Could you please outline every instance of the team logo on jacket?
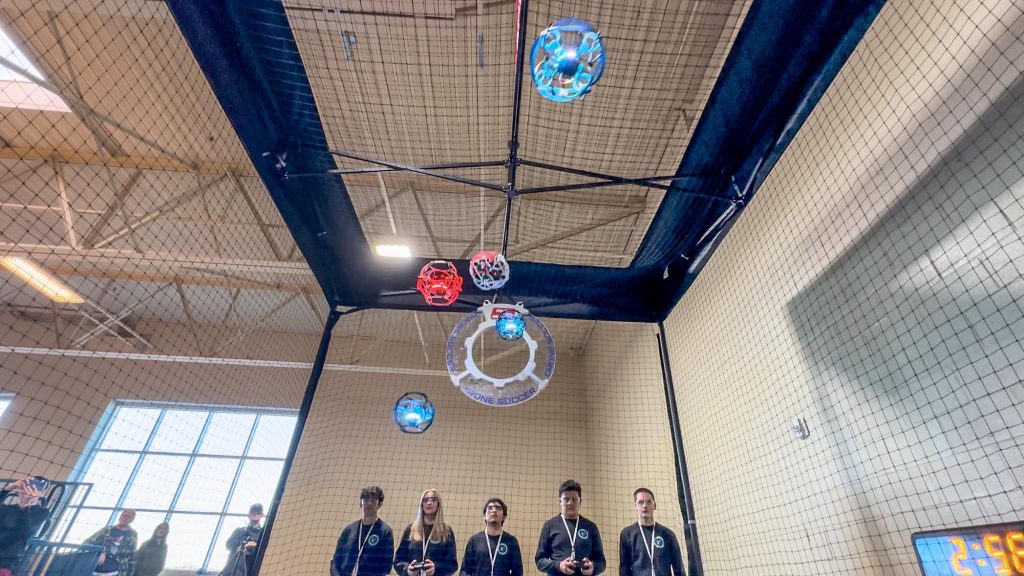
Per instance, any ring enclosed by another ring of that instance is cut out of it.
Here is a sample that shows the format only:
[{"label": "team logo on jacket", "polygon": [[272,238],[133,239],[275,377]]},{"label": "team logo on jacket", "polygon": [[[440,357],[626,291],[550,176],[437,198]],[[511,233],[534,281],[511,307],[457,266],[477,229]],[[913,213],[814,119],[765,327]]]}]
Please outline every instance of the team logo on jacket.
[{"label": "team logo on jacket", "polygon": [[580,529],[578,532],[578,537],[586,541],[589,537],[589,532],[585,529]]},{"label": "team logo on jacket", "polygon": [[367,540],[367,544],[370,546],[375,546],[379,541],[379,536],[375,534],[370,536]]},{"label": "team logo on jacket", "polygon": [[653,545],[657,548],[664,548],[665,544],[664,538],[660,536],[658,536],[653,539]]},{"label": "team logo on jacket", "polygon": [[508,551],[508,547],[507,544],[503,543],[498,546],[497,550],[497,554],[502,555],[506,555]]}]

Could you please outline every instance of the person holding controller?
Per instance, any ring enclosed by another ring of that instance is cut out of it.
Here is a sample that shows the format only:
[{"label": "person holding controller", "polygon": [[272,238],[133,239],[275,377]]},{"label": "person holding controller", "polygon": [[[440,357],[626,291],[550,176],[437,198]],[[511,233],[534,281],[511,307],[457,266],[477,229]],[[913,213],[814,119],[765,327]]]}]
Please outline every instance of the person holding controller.
[{"label": "person holding controller", "polygon": [[406,528],[397,547],[393,565],[399,576],[453,576],[458,570],[455,536],[453,530],[445,524],[443,509],[439,494],[436,490],[428,489],[421,496],[419,509],[415,521]]},{"label": "person holding controller", "polygon": [[541,529],[535,557],[536,566],[541,571],[552,576],[599,576],[605,571],[606,563],[601,537],[596,524],[580,515],[580,510],[582,503],[582,489],[579,483],[573,480],[567,480],[559,486],[559,499],[561,513],[545,522]]}]

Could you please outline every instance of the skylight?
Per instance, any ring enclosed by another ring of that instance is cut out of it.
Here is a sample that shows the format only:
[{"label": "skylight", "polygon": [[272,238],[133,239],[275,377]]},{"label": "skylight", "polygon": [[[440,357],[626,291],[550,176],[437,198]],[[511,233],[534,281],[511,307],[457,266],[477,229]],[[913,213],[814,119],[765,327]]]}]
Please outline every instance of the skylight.
[{"label": "skylight", "polygon": [[[42,75],[2,28],[0,28],[0,61],[0,107],[59,112],[71,111],[59,96],[40,86],[37,81],[45,79]],[[27,72],[31,77],[22,75],[17,69]],[[9,67],[8,62],[14,65]]]}]

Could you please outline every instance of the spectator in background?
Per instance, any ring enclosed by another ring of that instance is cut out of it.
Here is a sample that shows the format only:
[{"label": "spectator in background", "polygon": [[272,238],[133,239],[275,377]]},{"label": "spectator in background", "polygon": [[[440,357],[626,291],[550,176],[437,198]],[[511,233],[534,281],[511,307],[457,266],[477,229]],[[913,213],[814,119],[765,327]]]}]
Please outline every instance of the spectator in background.
[{"label": "spectator in background", "polygon": [[136,555],[136,561],[135,576],[156,576],[164,569],[167,552],[167,538],[169,531],[169,523],[161,523],[155,529],[151,538],[141,545]]},{"label": "spectator in background", "polygon": [[[34,536],[50,515],[45,507],[39,505],[42,501],[49,486],[49,481],[40,477],[28,477],[11,484],[0,492],[0,576],[10,576],[26,547],[29,538]],[[14,496],[12,503],[5,503],[9,496]]]},{"label": "spectator in background", "polygon": [[257,503],[251,506],[248,513],[249,524],[244,527],[236,528],[229,537],[225,545],[231,552],[227,564],[222,572],[222,576],[245,576],[252,573],[256,556],[257,547],[262,536],[263,528],[260,523],[264,514],[263,504]]},{"label": "spectator in background", "polygon": [[117,523],[113,526],[106,526],[85,540],[82,544],[102,546],[104,550],[100,555],[94,574],[98,576],[134,576],[136,559],[137,533],[130,526],[136,515],[135,511],[131,509],[126,509],[121,512]]}]

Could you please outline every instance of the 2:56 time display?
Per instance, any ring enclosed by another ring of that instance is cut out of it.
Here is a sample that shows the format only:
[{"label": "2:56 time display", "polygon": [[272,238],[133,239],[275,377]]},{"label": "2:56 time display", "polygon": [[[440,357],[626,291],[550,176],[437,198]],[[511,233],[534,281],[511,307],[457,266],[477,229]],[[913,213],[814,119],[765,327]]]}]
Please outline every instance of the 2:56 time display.
[{"label": "2:56 time display", "polygon": [[1024,576],[1024,526],[1020,523],[954,529],[915,534],[912,539],[922,572],[926,576]]},{"label": "2:56 time display", "polygon": [[[988,561],[983,558],[978,558],[973,561],[982,568],[991,563],[994,574],[1015,576],[1024,575],[1024,532],[1011,532],[1004,534],[989,533],[982,536],[980,545],[988,557]],[[965,576],[972,576],[977,573],[966,565],[972,557],[969,548],[979,546],[979,544],[973,544],[969,546],[965,538],[959,537],[948,538],[955,549],[950,558],[950,562],[957,574]]]}]

